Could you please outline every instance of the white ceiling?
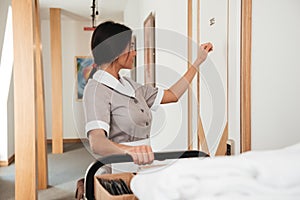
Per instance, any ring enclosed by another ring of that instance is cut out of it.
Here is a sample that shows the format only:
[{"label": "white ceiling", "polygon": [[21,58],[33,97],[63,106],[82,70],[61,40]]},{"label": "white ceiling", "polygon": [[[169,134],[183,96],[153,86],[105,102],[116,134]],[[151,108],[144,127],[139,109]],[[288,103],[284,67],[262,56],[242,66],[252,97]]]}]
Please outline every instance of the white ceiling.
[{"label": "white ceiling", "polygon": [[[72,18],[78,20],[85,21],[92,20],[90,15],[93,13],[91,8],[92,4],[92,0],[39,0],[40,6],[41,19],[49,19],[49,8],[62,8],[62,18]],[[96,0],[96,8],[98,4],[99,15],[97,16],[96,21],[114,20],[115,21],[123,21],[123,12],[127,4],[127,0]]]}]

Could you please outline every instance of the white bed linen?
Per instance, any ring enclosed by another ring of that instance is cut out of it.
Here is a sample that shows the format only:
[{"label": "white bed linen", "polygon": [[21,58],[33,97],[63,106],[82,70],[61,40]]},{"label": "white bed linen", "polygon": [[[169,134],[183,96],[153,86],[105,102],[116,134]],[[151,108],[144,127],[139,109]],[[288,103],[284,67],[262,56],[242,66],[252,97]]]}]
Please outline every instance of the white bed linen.
[{"label": "white bed linen", "polygon": [[200,159],[180,159],[167,167],[156,169],[149,169],[138,173],[131,181],[131,187],[135,195],[142,200],[153,200],[186,199],[190,200],[197,199],[255,199],[300,199],[300,143],[290,147],[278,150],[266,151],[255,151],[249,152],[236,156],[228,156]]}]

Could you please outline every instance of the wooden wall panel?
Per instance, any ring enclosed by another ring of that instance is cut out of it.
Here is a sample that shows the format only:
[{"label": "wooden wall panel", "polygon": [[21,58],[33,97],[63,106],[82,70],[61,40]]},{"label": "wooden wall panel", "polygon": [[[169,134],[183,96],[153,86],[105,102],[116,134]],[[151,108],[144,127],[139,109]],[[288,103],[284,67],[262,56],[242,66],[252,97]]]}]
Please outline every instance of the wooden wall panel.
[{"label": "wooden wall panel", "polygon": [[252,0],[242,0],[242,5],[241,34],[241,115],[240,113],[241,121],[241,141],[240,145],[241,152],[243,152],[251,150],[251,46],[252,36],[251,38],[252,32]]},{"label": "wooden wall panel", "polygon": [[52,141],[53,139],[52,147],[52,151],[54,154],[59,153],[63,153],[63,139],[62,104],[62,61],[61,38],[61,9],[57,8],[50,8],[50,21],[51,43],[51,59],[52,81]]},{"label": "wooden wall panel", "polygon": [[218,146],[217,150],[215,154],[217,156],[222,156],[226,155],[227,151],[227,147],[228,135],[228,122],[227,122],[223,132],[222,135],[221,139]]},{"label": "wooden wall panel", "polygon": [[198,128],[197,132],[198,146],[198,150],[202,151],[208,154],[209,156],[210,154],[209,149],[207,143],[207,142],[204,131],[202,123],[200,116],[201,115],[197,115],[197,124]]},{"label": "wooden wall panel", "polygon": [[37,113],[36,111],[37,129],[37,137],[38,141],[37,145],[38,151],[38,164],[37,162],[38,170],[38,189],[46,189],[48,184],[48,178],[47,157],[46,140],[45,117],[44,90],[43,67],[42,58],[41,35],[40,15],[39,8],[39,4],[38,0],[34,0],[35,2],[35,8],[34,12],[35,18],[35,30],[36,38],[35,42],[36,46],[36,99],[36,105]]},{"label": "wooden wall panel", "polygon": [[14,107],[15,129],[15,199],[18,200],[29,199],[33,200],[37,199],[36,184],[37,177],[36,158],[36,154],[37,150],[36,145],[36,126],[35,87],[35,67],[36,63],[35,56],[35,36],[34,0],[25,0],[21,1],[17,0],[12,0],[13,22],[14,52]]}]

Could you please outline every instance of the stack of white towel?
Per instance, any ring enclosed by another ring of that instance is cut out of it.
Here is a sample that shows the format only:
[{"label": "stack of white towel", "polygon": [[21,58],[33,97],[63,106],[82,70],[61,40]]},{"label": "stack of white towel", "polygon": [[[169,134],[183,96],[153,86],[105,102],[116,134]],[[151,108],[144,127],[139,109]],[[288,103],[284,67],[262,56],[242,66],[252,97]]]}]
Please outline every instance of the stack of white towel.
[{"label": "stack of white towel", "polygon": [[151,200],[186,199],[190,200],[197,199],[270,199],[300,199],[300,142],[299,144],[286,148],[278,150],[266,151],[255,151],[249,152],[236,156],[229,156],[210,158],[180,159],[166,167],[162,167],[158,169],[149,169],[138,173],[131,181],[131,188],[136,196],[142,200]]}]

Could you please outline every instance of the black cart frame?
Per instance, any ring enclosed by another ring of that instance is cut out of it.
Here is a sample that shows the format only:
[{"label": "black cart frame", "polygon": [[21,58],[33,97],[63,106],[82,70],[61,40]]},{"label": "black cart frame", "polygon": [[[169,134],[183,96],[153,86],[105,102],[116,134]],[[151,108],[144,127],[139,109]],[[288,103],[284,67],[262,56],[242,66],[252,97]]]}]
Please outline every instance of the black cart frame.
[{"label": "black cart frame", "polygon": [[[94,200],[94,176],[96,172],[97,172],[99,168],[107,164],[118,163],[133,162],[133,160],[131,156],[126,154],[124,155],[114,155],[103,157],[98,159],[89,166],[86,172],[85,179],[85,197],[89,200]],[[192,158],[193,157],[209,157],[209,155],[203,152],[194,150],[192,151],[182,151],[164,152],[160,152],[154,153],[154,160],[158,160],[160,161],[170,159]]]}]

